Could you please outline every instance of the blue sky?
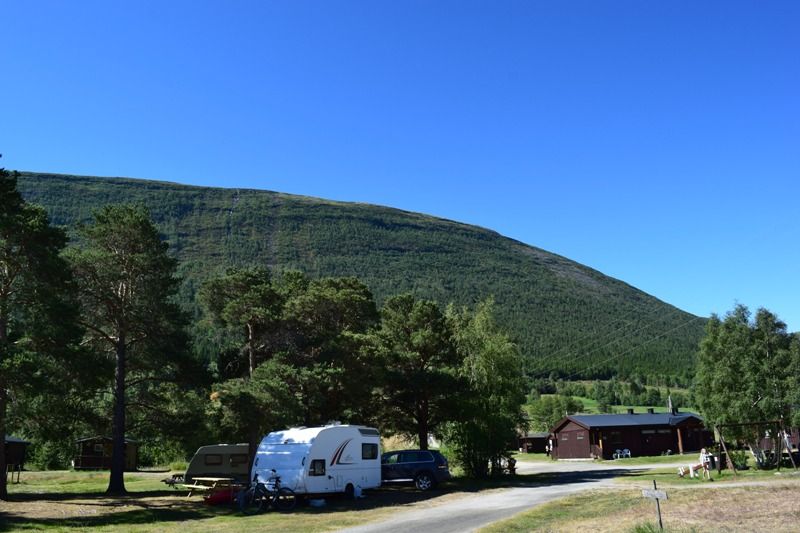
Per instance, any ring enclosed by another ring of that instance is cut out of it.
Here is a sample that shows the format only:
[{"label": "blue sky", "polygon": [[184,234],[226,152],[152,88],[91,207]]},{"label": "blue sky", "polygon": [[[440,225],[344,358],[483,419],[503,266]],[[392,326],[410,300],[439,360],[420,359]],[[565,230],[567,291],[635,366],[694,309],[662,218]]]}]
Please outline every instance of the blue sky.
[{"label": "blue sky", "polygon": [[794,330],[800,330],[800,224],[797,217],[800,183],[800,2],[482,1],[376,1],[62,2],[3,0],[0,101],[2,165],[13,169],[167,180],[200,185],[267,189],[334,199],[382,204],[476,224],[584,263],[695,314],[725,313],[737,302],[774,311]]}]

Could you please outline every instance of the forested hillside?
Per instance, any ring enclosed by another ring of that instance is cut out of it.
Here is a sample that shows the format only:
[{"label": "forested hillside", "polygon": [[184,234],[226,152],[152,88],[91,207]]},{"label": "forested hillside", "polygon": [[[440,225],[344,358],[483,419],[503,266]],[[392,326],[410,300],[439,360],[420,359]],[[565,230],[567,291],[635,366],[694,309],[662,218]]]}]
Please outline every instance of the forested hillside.
[{"label": "forested hillside", "polygon": [[200,282],[230,266],[261,265],[276,269],[299,269],[312,276],[358,276],[372,289],[379,304],[389,296],[406,291],[444,303],[471,304],[493,295],[499,318],[526,357],[529,375],[557,374],[567,378],[593,378],[634,372],[685,376],[691,373],[704,321],[619,281],[572,261],[478,227],[381,206],[337,202],[260,190],[205,188],[142,180],[20,173],[18,187],[26,200],[46,206],[53,223],[71,228],[90,219],[92,211],[108,203],[139,202],[147,206],[180,264],[179,270],[185,279],[181,292],[182,303],[199,316],[195,298]]}]

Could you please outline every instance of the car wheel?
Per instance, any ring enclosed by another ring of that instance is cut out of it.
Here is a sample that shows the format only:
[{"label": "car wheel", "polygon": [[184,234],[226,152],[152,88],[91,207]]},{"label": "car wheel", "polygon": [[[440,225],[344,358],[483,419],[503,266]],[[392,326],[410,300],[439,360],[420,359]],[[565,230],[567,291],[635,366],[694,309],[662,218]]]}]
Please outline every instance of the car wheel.
[{"label": "car wheel", "polygon": [[426,472],[422,472],[417,475],[415,479],[415,484],[416,488],[422,491],[426,491],[431,489],[434,487],[435,483],[434,479],[430,473]]}]

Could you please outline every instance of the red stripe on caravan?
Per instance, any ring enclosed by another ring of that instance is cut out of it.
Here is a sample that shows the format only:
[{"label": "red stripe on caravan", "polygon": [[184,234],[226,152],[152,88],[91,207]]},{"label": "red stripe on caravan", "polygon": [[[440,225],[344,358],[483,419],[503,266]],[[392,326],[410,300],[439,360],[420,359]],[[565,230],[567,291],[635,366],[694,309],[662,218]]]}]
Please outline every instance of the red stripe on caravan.
[{"label": "red stripe on caravan", "polygon": [[336,451],[332,459],[331,464],[331,465],[336,464],[341,460],[341,455],[342,455],[345,448],[346,448],[347,444],[353,440],[351,439],[347,439],[349,440],[344,441]]},{"label": "red stripe on caravan", "polygon": [[338,455],[342,449],[345,444],[346,443],[342,443],[336,450],[332,456],[330,462],[331,465],[335,464],[336,459]]}]

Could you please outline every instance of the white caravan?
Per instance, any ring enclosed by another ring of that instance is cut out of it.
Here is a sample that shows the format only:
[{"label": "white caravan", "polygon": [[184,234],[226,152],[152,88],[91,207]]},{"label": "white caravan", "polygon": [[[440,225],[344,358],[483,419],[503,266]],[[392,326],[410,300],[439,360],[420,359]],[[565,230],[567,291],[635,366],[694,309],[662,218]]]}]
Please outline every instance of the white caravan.
[{"label": "white caravan", "polygon": [[375,488],[381,485],[380,438],[378,430],[362,426],[332,424],[327,426],[308,428],[302,427],[273,432],[264,437],[257,450],[250,477],[258,476],[260,481],[266,482],[275,470],[280,477],[282,486],[290,488],[299,494],[318,494],[340,492],[352,496],[362,489]]}]

